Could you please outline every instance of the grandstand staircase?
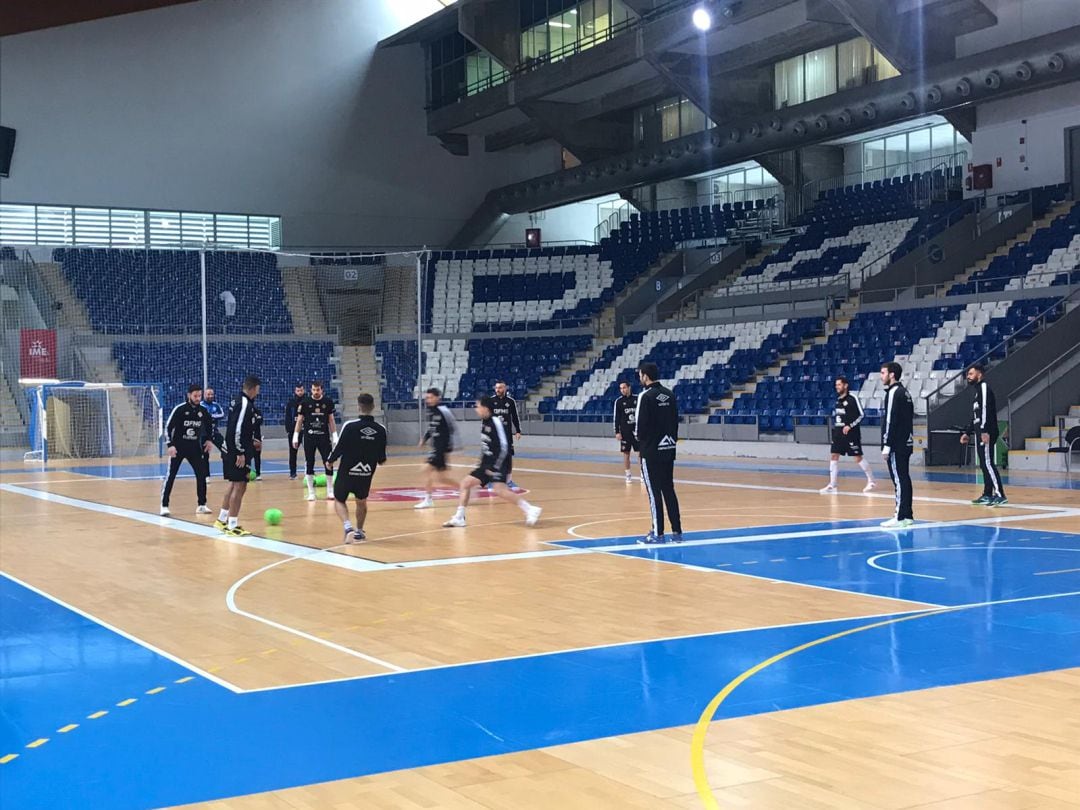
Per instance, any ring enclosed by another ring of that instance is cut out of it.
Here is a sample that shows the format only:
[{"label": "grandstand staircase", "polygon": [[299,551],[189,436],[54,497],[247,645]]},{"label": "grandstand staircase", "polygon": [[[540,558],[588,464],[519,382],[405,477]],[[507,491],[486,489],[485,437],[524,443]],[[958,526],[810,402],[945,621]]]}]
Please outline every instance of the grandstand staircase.
[{"label": "grandstand staircase", "polygon": [[417,299],[416,292],[416,266],[386,266],[384,273],[384,283],[381,309],[382,317],[381,332],[388,334],[416,334]]},{"label": "grandstand staircase", "polygon": [[699,303],[701,299],[713,297],[723,290],[731,285],[748,270],[759,265],[783,246],[784,242],[776,242],[761,246],[763,247],[755,256],[750,258],[734,273],[702,291],[700,295],[687,302],[667,320],[672,321],[690,321],[698,319],[701,314]]},{"label": "grandstand staircase", "polygon": [[284,296],[293,324],[294,333],[298,335],[324,335],[328,333],[327,321],[320,301],[315,276],[316,268],[309,266],[298,266],[294,267],[282,267],[280,271]]},{"label": "grandstand staircase", "polygon": [[35,265],[40,272],[40,276],[52,301],[61,306],[57,312],[58,326],[71,329],[77,332],[93,332],[88,312],[82,301],[77,297],[64,276],[60,264],[53,262],[42,262]]},{"label": "grandstand staircase", "polygon": [[338,346],[339,365],[338,370],[339,378],[334,381],[341,393],[341,411],[348,418],[354,418],[357,414],[356,400],[360,393],[370,393],[375,399],[375,413],[380,416],[383,412],[380,378],[374,346]]},{"label": "grandstand staircase", "polygon": [[979,260],[950,282],[946,289],[946,295],[954,287],[970,280],[973,275],[988,268],[993,261],[1000,256],[1006,256],[1015,245],[1028,242],[1038,230],[1049,227],[1057,217],[1068,212],[1073,204],[1071,200],[1053,206],[1045,216],[1035,221],[1024,231],[1006,242],[996,249]]},{"label": "grandstand staircase", "polygon": [[[0,436],[16,434],[21,437],[26,428],[16,398],[22,393],[12,389],[10,381],[5,373],[0,380]],[[6,444],[5,441],[0,440],[0,444]]]},{"label": "grandstand staircase", "polygon": [[803,340],[800,347],[793,352],[781,355],[776,363],[768,368],[758,372],[751,381],[747,382],[738,391],[733,391],[731,396],[723,399],[714,405],[710,405],[709,415],[719,412],[729,411],[737,399],[745,394],[755,393],[758,383],[767,378],[778,376],[784,367],[794,360],[801,360],[813,345],[826,343],[831,332],[827,330],[825,335],[817,336]]},{"label": "grandstand staircase", "polygon": [[[1008,460],[1009,470],[1065,471],[1065,460],[1062,454],[1051,454],[1048,449],[1058,445],[1059,439],[1058,419],[1055,417],[1054,424],[1041,426],[1040,437],[1027,438],[1023,449],[1009,451]],[[1064,431],[1067,432],[1070,428],[1080,425],[1080,405],[1072,405],[1067,413],[1059,416],[1064,419]]]}]

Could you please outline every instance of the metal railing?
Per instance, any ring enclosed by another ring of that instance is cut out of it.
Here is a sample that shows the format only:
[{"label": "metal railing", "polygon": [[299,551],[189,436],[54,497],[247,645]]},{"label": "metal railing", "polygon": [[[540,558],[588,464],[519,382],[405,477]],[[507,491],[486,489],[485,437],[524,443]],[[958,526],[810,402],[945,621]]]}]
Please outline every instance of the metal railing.
[{"label": "metal railing", "polygon": [[[1076,403],[1076,396],[1066,396],[1064,401],[1055,403],[1053,385],[1065,375],[1074,371],[1080,349],[1080,343],[1076,343],[1065,351],[1010,392],[1007,398],[1008,406],[1009,438],[1019,445],[1025,437],[1018,435],[1014,428],[1014,422],[1020,410],[1040,396],[1043,392],[1047,393],[1045,406],[1039,409],[1041,413],[1040,424],[1058,424],[1058,445],[1064,444],[1063,418],[1058,418],[1060,413]],[[1045,381],[1045,386],[1037,390],[1033,390],[1033,386],[1040,381]],[[1068,368],[1061,368],[1067,364]]]},{"label": "metal railing", "polygon": [[991,360],[1004,354],[1003,360],[1019,347],[1019,339],[1025,332],[1032,336],[1043,331],[1049,325],[1049,316],[1058,312],[1064,313],[1071,302],[1076,303],[1080,298],[1080,286],[1069,295],[1055,302],[1004,338],[997,344],[961,369],[946,377],[940,385],[928,394],[924,395],[928,410],[934,410],[953,396],[956,385],[964,379],[967,367],[979,363],[989,365]]}]

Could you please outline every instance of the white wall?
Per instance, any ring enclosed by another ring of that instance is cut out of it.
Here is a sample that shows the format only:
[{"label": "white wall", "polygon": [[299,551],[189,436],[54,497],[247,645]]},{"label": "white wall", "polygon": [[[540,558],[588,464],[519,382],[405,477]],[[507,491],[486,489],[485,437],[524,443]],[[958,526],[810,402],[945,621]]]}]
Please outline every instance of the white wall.
[{"label": "white wall", "polygon": [[[990,162],[994,167],[994,194],[1066,182],[1065,129],[1080,125],[1080,81],[1066,85],[979,106],[977,110],[977,125],[973,139],[973,161],[976,165]],[[999,168],[996,163],[1000,157],[1002,164]]]},{"label": "white wall", "polygon": [[610,195],[590,200],[557,207],[533,214],[526,213],[511,215],[488,243],[493,245],[524,244],[525,228],[538,227],[541,231],[544,244],[563,241],[595,241],[595,232],[598,222],[597,204],[621,199],[616,195]]},{"label": "white wall", "polygon": [[556,168],[557,150],[553,146],[493,155],[450,156],[426,131],[423,53],[416,45],[373,51],[376,42],[439,8],[436,0],[205,0],[195,3],[8,37],[0,41],[0,119],[19,131],[11,178],[1,182],[0,197],[7,201],[163,208],[283,215],[285,241],[291,245],[442,244],[452,235],[492,187]]},{"label": "white wall", "polygon": [[983,0],[984,4],[997,16],[999,22],[996,26],[959,37],[957,41],[957,56],[963,57],[1015,42],[1039,36],[1080,24],[1080,3],[1076,0]]}]

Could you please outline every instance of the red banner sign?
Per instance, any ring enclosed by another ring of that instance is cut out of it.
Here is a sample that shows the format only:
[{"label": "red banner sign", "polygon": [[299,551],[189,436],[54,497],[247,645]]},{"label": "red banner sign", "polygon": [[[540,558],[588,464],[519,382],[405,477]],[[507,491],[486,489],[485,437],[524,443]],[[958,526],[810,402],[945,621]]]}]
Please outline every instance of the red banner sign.
[{"label": "red banner sign", "polygon": [[20,337],[20,378],[34,378],[55,379],[57,375],[57,364],[56,351],[57,343],[55,330],[43,329],[22,329]]}]

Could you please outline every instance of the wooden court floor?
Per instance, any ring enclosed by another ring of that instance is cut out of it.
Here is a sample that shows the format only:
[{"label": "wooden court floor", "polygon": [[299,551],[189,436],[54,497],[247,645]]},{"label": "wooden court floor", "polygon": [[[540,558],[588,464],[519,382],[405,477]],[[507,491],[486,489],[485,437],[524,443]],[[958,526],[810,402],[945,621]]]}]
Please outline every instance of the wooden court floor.
[{"label": "wooden court floor", "polygon": [[[821,496],[822,471],[808,466],[687,458],[677,470],[688,545],[645,554],[630,539],[648,530],[648,504],[639,482],[627,486],[614,460],[522,452],[514,478],[545,511],[538,527],[527,528],[516,508],[484,497],[470,507],[466,529],[443,529],[454,503],[448,496],[429,511],[414,511],[420,459],[404,450],[377,474],[364,545],[344,546],[331,503],[304,501],[302,486],[281,473],[281,459],[267,458],[267,475],[249,487],[241,522],[255,534],[243,542],[224,540],[209,528],[215,516],[195,516],[194,481],[181,478],[172,494],[172,518],[158,518],[158,459],[55,465],[44,471],[9,463],[0,467],[0,568],[8,577],[133,638],[232,692],[346,684],[422,671],[433,674],[521,660],[543,661],[649,643],[655,648],[717,638],[748,640],[738,668],[745,673],[784,649],[768,633],[808,627],[828,632],[918,614],[927,618],[837,641],[854,656],[890,655],[882,635],[903,653],[922,626],[960,618],[956,610],[996,611],[1052,605],[1059,614],[1053,643],[1080,645],[1080,568],[1071,571],[1068,553],[1080,549],[1080,488],[1052,480],[1009,488],[1010,506],[992,511],[968,504],[978,487],[949,473],[916,484],[916,516],[923,524],[911,544],[871,528],[892,513],[891,485],[864,496],[860,477],[841,478],[841,496]],[[870,691],[832,684],[847,652],[791,673],[801,681],[787,703],[746,705],[742,716],[702,716],[698,725],[662,720],[688,715],[658,710],[647,731],[593,735],[583,716],[561,719],[573,743],[519,745],[514,753],[474,758],[465,744],[438,763],[326,782],[314,768],[312,783],[193,804],[213,808],[692,808],[1077,808],[1080,802],[1080,661],[1068,650],[1009,678],[993,667],[955,668],[929,688],[911,688],[873,662],[859,672],[883,682]],[[679,688],[700,712],[726,683],[687,681]],[[1030,541],[1050,570],[1029,570],[1015,560],[1034,556],[996,552]],[[530,680],[523,689],[557,693],[571,684]],[[285,512],[281,526],[267,526],[260,516],[269,507]],[[383,735],[383,746],[409,745],[404,733]],[[1008,620],[1008,627],[1040,621],[1045,612]],[[209,486],[215,513],[223,486],[216,477]],[[33,751],[3,767],[25,767]],[[579,711],[599,710],[582,695]],[[941,633],[962,633],[955,624],[941,624]]]}]

